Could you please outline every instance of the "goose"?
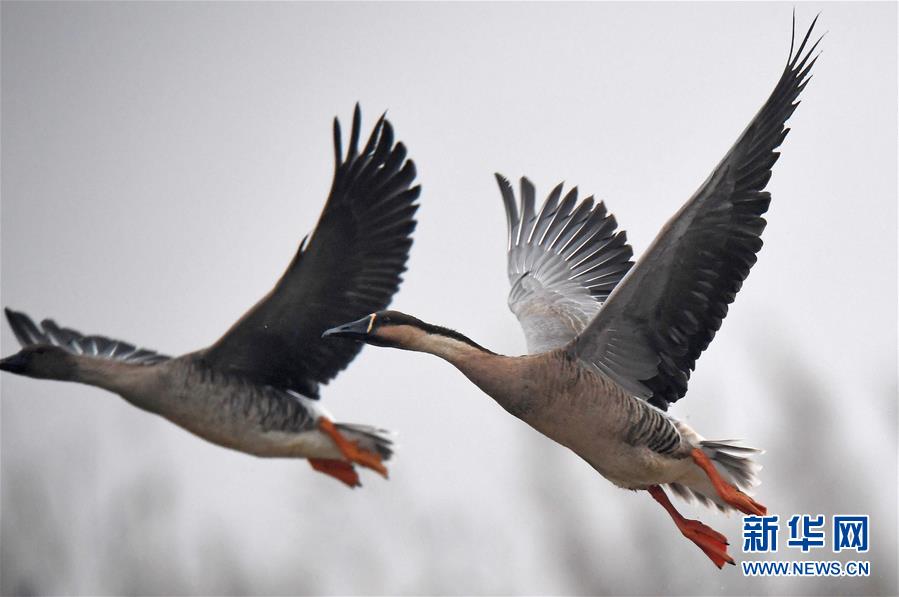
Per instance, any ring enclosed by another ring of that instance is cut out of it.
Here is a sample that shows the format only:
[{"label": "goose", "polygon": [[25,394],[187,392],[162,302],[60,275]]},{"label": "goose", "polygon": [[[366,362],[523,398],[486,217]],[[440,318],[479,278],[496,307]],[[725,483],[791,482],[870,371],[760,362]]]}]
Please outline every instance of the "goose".
[{"label": "goose", "polygon": [[707,180],[663,228],[639,262],[631,262],[632,250],[603,203],[589,197],[578,203],[576,187],[562,197],[563,185],[554,188],[538,211],[535,207],[535,187],[526,177],[520,180],[520,205],[508,180],[496,174],[508,222],[509,306],[523,328],[529,354],[515,357],[496,354],[456,331],[427,323],[399,311],[380,311],[326,331],[325,336],[435,355],[449,362],[504,409],[549,438],[572,450],[612,483],[628,490],[646,490],[668,513],[682,534],[698,546],[719,569],[735,562],[727,552],[727,537],[699,521],[687,519],[673,506],[662,486],[667,485],[678,497],[752,515],[765,515],[767,508],[745,493],[757,484],[756,450],[733,440],[710,441],[666,411],[669,405],[685,395],[691,371],[719,328],[759,251],[770,194],[764,190],[787,130],[785,124],[807,82],[817,42],[806,51],[814,22],[794,55],[792,44],[786,67],[767,101]]},{"label": "goose", "polygon": [[321,339],[323,331],[347,319],[387,307],[400,284],[412,241],[420,187],[413,185],[417,171],[402,142],[395,142],[392,124],[382,114],[361,153],[359,149],[361,110],[356,104],[346,155],[342,149],[342,134],[338,118],[333,123],[335,169],[329,195],[311,238],[307,235],[278,283],[219,339],[209,347],[175,358],[104,336],[83,334],[46,319],[38,326],[24,313],[5,308],[8,323],[23,349],[0,361],[0,370],[33,378],[78,382],[112,391],[133,405],[160,416],[215,444],[260,457],[307,458],[312,468],[355,488],[361,485],[355,464],[388,476],[384,463],[392,454],[392,433],[367,425],[339,423],[319,405],[319,386],[331,380],[355,358],[361,346],[335,344]]}]

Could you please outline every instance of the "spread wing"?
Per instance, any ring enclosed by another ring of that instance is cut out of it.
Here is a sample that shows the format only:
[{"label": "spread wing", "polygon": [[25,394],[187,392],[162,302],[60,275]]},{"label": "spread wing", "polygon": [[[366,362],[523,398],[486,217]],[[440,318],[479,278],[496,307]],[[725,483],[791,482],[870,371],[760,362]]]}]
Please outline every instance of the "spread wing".
[{"label": "spread wing", "polygon": [[678,213],[667,223],[625,281],[615,291],[573,347],[578,357],[595,365],[630,392],[663,409],[686,393],[688,380],[698,358],[712,340],[763,245],[760,236],[767,222],[761,217],[768,209],[771,195],[764,190],[779,154],[776,150],[788,132],[784,124],[798,105],[797,98],[807,83],[816,58],[809,60],[818,42],[805,52],[814,21],[794,56],[792,43],[788,63],[772,94],[712,174]]},{"label": "spread wing", "polygon": [[36,345],[50,345],[57,346],[73,354],[89,356],[97,358],[122,361],[137,364],[151,365],[171,359],[169,357],[147,349],[136,347],[129,343],[97,335],[85,335],[73,329],[59,327],[52,319],[46,319],[38,326],[26,314],[6,308],[5,313],[11,328],[19,343],[24,347]]},{"label": "spread wing", "polygon": [[507,303],[522,325],[530,355],[545,352],[565,346],[583,330],[599,310],[602,303],[631,267],[632,248],[627,244],[625,231],[616,232],[617,225],[614,216],[608,214],[602,202],[595,204],[592,196],[578,202],[578,188],[571,189],[562,199],[563,184],[559,184],[549,195],[538,214],[535,209],[535,188],[527,178],[521,178],[521,212],[508,179],[496,174],[504,203],[508,225],[508,272],[511,288]]},{"label": "spread wing", "polygon": [[327,329],[387,307],[401,281],[411,244],[420,186],[412,186],[416,173],[414,163],[406,158],[406,149],[402,143],[395,143],[392,125],[382,115],[361,153],[358,148],[361,115],[357,104],[347,154],[343,156],[339,121],[334,120],[335,170],[331,191],[309,243],[304,240],[292,262],[274,288],[242,317],[225,335],[206,351],[203,358],[212,366],[237,373],[257,382],[316,396],[318,384],[328,382],[349,364],[363,346],[359,343],[322,341],[321,335]]}]

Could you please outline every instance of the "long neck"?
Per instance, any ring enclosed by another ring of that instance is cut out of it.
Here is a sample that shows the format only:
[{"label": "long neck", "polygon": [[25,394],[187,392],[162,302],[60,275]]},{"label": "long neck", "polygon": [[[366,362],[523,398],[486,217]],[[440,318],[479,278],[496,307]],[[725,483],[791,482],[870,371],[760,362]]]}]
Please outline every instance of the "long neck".
[{"label": "long neck", "polygon": [[[118,394],[132,402],[140,396],[152,393],[151,382],[154,377],[155,366],[149,366],[118,361],[84,356],[74,356],[75,366],[71,380],[105,389]],[[138,404],[146,407],[150,405]]]},{"label": "long neck", "polygon": [[477,345],[460,334],[454,333],[455,337],[433,334],[416,334],[406,340],[402,345],[404,349],[433,354],[449,362],[486,393],[505,406],[511,394],[519,394],[515,390],[518,382],[517,369],[517,358],[496,354]]},{"label": "long neck", "polygon": [[415,334],[405,342],[402,347],[409,350],[429,353],[444,359],[456,366],[466,362],[471,359],[486,358],[497,355],[476,345],[472,341],[467,342],[461,339],[438,334]]}]

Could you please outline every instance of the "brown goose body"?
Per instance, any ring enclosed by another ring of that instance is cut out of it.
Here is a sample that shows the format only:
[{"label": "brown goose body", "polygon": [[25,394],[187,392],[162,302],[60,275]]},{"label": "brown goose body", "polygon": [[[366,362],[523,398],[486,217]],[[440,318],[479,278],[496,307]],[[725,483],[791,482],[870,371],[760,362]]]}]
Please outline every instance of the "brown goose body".
[{"label": "brown goose body", "polygon": [[[334,442],[316,426],[320,418],[329,416],[317,401],[293,392],[255,383],[239,375],[223,373],[204,363],[202,351],[146,365],[103,359],[80,355],[65,355],[70,370],[61,380],[87,384],[113,392],[140,409],[160,416],[204,439],[218,445],[261,457],[293,457],[338,459],[342,457]],[[370,438],[365,443],[374,449],[376,444]]]},{"label": "brown goose body", "polygon": [[[691,450],[701,446],[702,438],[685,424],[647,402],[636,399],[596,368],[585,364],[565,348],[535,355],[507,356],[493,353],[455,333],[455,337],[440,335],[436,326],[420,327],[406,323],[394,326],[389,323],[377,329],[378,342],[399,348],[432,354],[450,363],[508,412],[549,438],[569,448],[615,485],[629,489],[644,489],[657,484],[674,484],[686,488],[724,508],[730,507],[719,498],[706,477],[691,460]],[[415,319],[392,311],[375,315],[375,321],[411,321]],[[750,474],[749,470],[739,470],[740,477]],[[359,325],[367,326],[370,319],[365,317]],[[717,458],[717,451],[710,449],[710,457]]]},{"label": "brown goose body", "polygon": [[337,118],[333,130],[335,167],[330,194],[311,237],[306,237],[277,284],[217,341],[204,349],[173,358],[123,342],[62,327],[48,319],[37,324],[22,312],[5,310],[11,329],[24,349],[0,361],[0,370],[31,377],[84,383],[112,391],[139,408],[152,412],[215,444],[258,456],[308,458],[312,467],[352,487],[360,485],[354,463],[388,474],[382,462],[392,455],[391,434],[374,426],[337,423],[319,406],[319,387],[329,382],[355,358],[361,347],[325,342],[321,332],[342,321],[388,305],[399,286],[411,246],[420,187],[414,185],[416,170],[402,142],[395,142],[392,125],[382,115],[365,144],[360,147],[361,112],[357,104],[346,152]]},{"label": "brown goose body", "polygon": [[531,357],[512,359],[516,364],[505,377],[510,382],[518,376],[529,381],[519,396],[510,396],[502,383],[487,393],[511,413],[551,439],[569,448],[615,485],[629,489],[644,489],[654,484],[680,482],[685,472],[691,471],[690,451],[698,445],[685,440],[675,419],[646,403],[635,400],[601,372],[583,366],[564,349]]},{"label": "brown goose body", "polygon": [[522,177],[519,204],[507,179],[497,174],[508,223],[509,308],[521,322],[530,355],[519,358],[496,355],[460,334],[394,311],[380,312],[326,331],[325,335],[352,338],[376,345],[432,353],[450,362],[506,410],[556,442],[572,450],[618,487],[647,490],[669,513],[677,525],[718,567],[735,561],[727,554],[727,538],[699,522],[686,520],[671,504],[662,488],[665,484],[680,496],[755,515],[766,514],[766,508],[741,491],[756,486],[758,466],[749,457],[760,451],[727,441],[708,441],[666,412],[669,406],[684,396],[697,359],[710,344],[756,259],[771,195],[765,190],[788,130],[785,125],[807,83],[817,42],[807,48],[814,21],[794,54],[792,42],[787,63],[772,93],[730,150],[697,191],[663,227],[637,264],[631,262],[632,251],[613,217],[590,197],[578,203],[576,187],[563,196],[561,184],[551,191],[541,207],[536,206],[534,185]]}]

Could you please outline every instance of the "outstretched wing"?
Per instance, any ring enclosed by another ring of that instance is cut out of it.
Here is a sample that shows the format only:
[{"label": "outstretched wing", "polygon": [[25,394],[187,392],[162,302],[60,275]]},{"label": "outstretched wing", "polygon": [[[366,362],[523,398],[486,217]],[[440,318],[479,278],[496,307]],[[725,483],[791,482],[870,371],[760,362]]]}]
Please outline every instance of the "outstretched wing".
[{"label": "outstretched wing", "polygon": [[772,94],[712,174],[678,213],[667,223],[625,281],[616,290],[573,347],[578,357],[595,365],[631,393],[662,409],[686,394],[688,379],[697,359],[712,340],[763,245],[760,236],[767,222],[761,217],[768,209],[771,194],[763,191],[771,176],[771,168],[780,155],[775,150],[789,133],[784,124],[798,105],[796,99],[809,80],[809,72],[817,58],[810,59],[818,42],[805,52],[814,25],[814,21],[794,56],[792,43],[788,63]]},{"label": "outstretched wing", "polygon": [[416,173],[413,162],[406,159],[406,147],[401,143],[395,143],[392,125],[382,115],[363,150],[358,149],[361,115],[357,104],[347,154],[343,156],[339,121],[334,120],[335,172],[329,197],[309,243],[303,242],[286,272],[272,290],[243,316],[227,333],[204,353],[203,357],[210,365],[239,374],[256,382],[316,396],[318,383],[326,383],[349,364],[362,347],[359,343],[322,341],[321,334],[329,328],[387,307],[401,280],[411,244],[420,187],[412,186]]},{"label": "outstretched wing", "polygon": [[51,345],[59,347],[73,354],[147,365],[154,364],[171,359],[169,357],[147,349],[136,347],[129,343],[97,335],[85,335],[73,329],[59,327],[52,319],[44,319],[38,327],[26,314],[6,308],[5,313],[13,332],[20,344],[24,347],[36,345]]},{"label": "outstretched wing", "polygon": [[633,264],[630,260],[633,253],[627,242],[625,231],[616,232],[617,225],[614,216],[608,215],[602,202],[595,204],[592,195],[578,203],[578,192],[576,186],[562,198],[563,185],[559,184],[549,195],[538,214],[535,209],[535,188],[526,177],[520,181],[521,207],[520,213],[511,185],[503,176],[496,174],[505,207],[508,225],[508,272],[511,288],[507,303],[522,325],[530,355],[564,347],[583,330],[598,311],[603,302]]}]

